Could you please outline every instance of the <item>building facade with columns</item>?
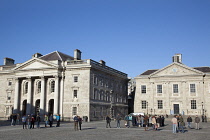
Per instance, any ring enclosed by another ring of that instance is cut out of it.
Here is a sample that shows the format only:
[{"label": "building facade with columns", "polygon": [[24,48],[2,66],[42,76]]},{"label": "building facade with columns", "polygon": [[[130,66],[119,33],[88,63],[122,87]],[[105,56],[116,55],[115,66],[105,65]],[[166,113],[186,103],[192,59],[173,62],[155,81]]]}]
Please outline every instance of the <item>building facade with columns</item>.
[{"label": "building facade with columns", "polygon": [[148,70],[136,77],[135,76],[136,84],[136,88],[134,108],[134,112],[144,112],[144,113],[161,115],[170,114],[199,115],[206,115],[210,118],[210,109],[209,111],[210,103],[210,67],[188,67],[182,63],[182,54],[176,54],[173,58],[173,62],[169,65],[163,68],[159,69]]},{"label": "building facade with columns", "polygon": [[102,120],[107,115],[115,116],[118,112],[123,115],[127,114],[127,84],[128,80],[126,74],[110,67],[106,66],[106,63],[102,60],[99,62],[89,59],[81,59],[81,50],[74,50],[74,57],[65,54],[57,51],[48,54],[43,56],[38,53],[34,54],[30,60],[20,64],[15,64],[13,59],[9,58],[4,58],[4,65],[0,66],[0,83],[2,88],[0,90],[0,115],[1,119],[6,119],[13,113],[19,113],[20,115],[31,114],[39,114],[42,116],[45,114],[60,114],[63,120],[68,120],[75,115],[83,116],[87,116],[88,120]]}]

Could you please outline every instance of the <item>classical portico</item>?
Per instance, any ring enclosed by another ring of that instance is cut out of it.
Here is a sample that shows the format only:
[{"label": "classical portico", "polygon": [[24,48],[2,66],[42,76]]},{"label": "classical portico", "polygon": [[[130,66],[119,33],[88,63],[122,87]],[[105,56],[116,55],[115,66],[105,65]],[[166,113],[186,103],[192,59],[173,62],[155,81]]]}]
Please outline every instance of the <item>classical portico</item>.
[{"label": "classical portico", "polygon": [[[81,60],[81,50],[74,50],[74,57],[65,54],[57,51],[51,53],[43,56],[40,54],[34,54],[31,59],[23,63],[8,67],[8,64],[14,63],[14,60],[3,67],[0,66],[0,74],[2,73],[1,69],[8,69],[3,71],[4,75],[0,77],[0,81],[6,81],[5,89],[0,89],[0,92],[7,92],[7,96],[4,95],[0,97],[4,99],[2,108],[0,103],[0,108],[4,109],[6,113],[0,113],[1,116],[8,117],[12,113],[19,113],[20,115],[31,114],[35,115],[38,114],[42,117],[46,114],[61,115],[62,120],[67,120],[72,119],[74,115],[78,115],[82,117],[88,118],[88,121],[93,120],[99,120],[103,119],[105,115],[112,113],[114,117],[115,113],[120,113],[123,115],[127,113],[127,74],[106,66],[105,62],[101,60],[99,62],[89,59]],[[115,99],[111,101],[109,95],[112,90],[116,95]],[[110,113],[111,102],[112,101],[112,109]]]},{"label": "classical portico", "polygon": [[[60,102],[60,93],[59,89],[60,85],[61,87],[63,86],[62,77],[60,77],[56,75],[57,76],[51,76],[31,77],[20,77],[16,78],[15,88],[14,105],[14,112],[17,113],[21,113],[22,115],[27,114],[38,114],[42,115],[50,113],[57,114],[62,114],[59,110],[60,106],[63,106]],[[25,100],[26,101],[27,101],[26,107],[26,111],[23,105]],[[53,106],[49,104],[50,100],[53,101]],[[39,100],[38,104],[37,104],[36,100]],[[40,82],[41,84],[38,83]],[[26,112],[23,111],[25,110]]]}]

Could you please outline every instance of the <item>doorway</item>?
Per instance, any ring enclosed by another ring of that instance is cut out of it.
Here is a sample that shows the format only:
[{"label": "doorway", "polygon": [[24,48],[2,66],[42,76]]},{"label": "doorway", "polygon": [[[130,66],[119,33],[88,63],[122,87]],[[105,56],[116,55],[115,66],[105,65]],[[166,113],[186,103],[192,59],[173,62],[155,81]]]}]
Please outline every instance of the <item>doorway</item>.
[{"label": "doorway", "polygon": [[179,104],[174,104],[174,114],[179,114]]},{"label": "doorway", "polygon": [[27,100],[24,100],[22,106],[22,116],[26,115],[27,102]]},{"label": "doorway", "polygon": [[49,101],[49,105],[48,108],[49,106],[48,111],[49,115],[52,114],[53,114],[54,110],[54,99],[50,99]]},{"label": "doorway", "polygon": [[37,101],[36,99],[35,106],[35,115],[38,115],[40,111],[40,99],[38,99]]}]

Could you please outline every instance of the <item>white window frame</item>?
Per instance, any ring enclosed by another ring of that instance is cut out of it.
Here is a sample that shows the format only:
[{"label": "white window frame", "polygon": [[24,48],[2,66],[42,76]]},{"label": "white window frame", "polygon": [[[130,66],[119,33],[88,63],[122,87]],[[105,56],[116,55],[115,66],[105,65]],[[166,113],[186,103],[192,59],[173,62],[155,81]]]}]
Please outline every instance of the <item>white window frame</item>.
[{"label": "white window frame", "polygon": [[147,89],[146,85],[141,85],[141,94],[146,94],[147,93]]}]

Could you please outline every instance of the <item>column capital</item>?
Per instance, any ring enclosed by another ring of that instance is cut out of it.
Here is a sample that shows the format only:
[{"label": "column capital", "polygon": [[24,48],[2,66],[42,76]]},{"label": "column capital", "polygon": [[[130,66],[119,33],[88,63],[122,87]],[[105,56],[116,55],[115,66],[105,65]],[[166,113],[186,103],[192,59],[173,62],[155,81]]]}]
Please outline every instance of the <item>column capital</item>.
[{"label": "column capital", "polygon": [[60,77],[57,75],[52,76],[56,79],[58,79]]}]

